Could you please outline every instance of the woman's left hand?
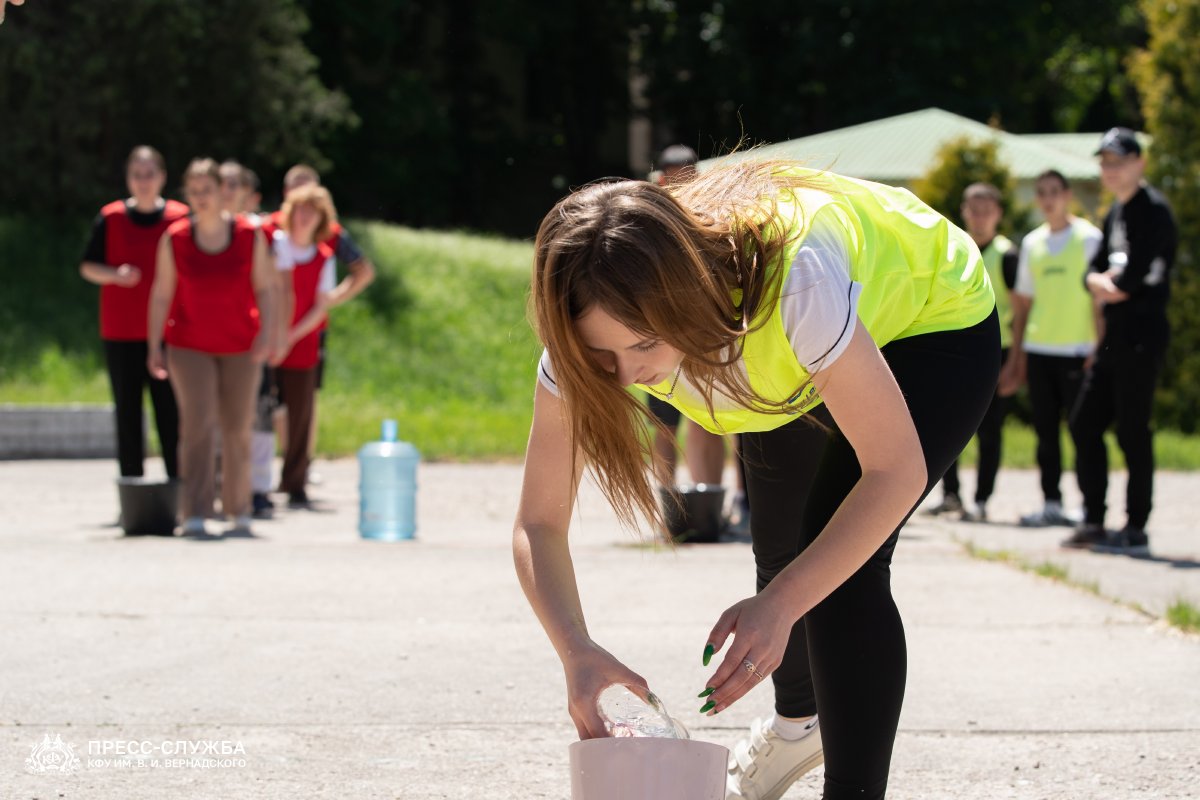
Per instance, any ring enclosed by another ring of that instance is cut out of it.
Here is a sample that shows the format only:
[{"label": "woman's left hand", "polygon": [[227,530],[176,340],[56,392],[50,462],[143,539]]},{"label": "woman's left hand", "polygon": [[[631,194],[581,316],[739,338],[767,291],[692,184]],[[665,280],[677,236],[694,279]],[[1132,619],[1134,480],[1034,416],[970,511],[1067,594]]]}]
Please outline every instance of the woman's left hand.
[{"label": "woman's left hand", "polygon": [[702,708],[710,715],[718,713],[731,705],[760,683],[780,665],[794,624],[801,616],[781,606],[768,591],[735,604],[723,613],[710,634],[705,653],[721,651],[731,633],[735,637],[720,667],[706,685],[705,690],[714,689],[706,698],[714,706]]}]

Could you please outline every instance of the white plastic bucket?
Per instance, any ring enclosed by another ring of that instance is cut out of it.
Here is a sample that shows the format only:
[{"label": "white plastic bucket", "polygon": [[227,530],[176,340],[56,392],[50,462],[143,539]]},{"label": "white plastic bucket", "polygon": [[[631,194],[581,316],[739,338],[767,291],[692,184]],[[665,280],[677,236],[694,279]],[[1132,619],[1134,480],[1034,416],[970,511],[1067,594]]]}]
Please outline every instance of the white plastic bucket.
[{"label": "white plastic bucket", "polygon": [[631,737],[627,738],[599,738],[575,742],[569,746],[572,800],[725,800],[728,751],[724,746],[693,740]]}]

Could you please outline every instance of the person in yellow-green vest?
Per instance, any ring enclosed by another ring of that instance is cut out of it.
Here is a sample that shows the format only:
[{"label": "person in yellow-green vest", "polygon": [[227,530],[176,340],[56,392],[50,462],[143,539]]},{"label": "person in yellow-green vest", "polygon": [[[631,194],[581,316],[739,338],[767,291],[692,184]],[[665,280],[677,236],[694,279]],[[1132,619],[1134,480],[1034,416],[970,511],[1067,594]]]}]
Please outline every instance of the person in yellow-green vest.
[{"label": "person in yellow-green vest", "polygon": [[1010,293],[1016,279],[1018,250],[1012,241],[997,232],[1003,216],[1002,193],[993,183],[977,182],[964,189],[960,211],[967,232],[980,249],[996,298],[1000,329],[1002,367],[999,385],[977,433],[978,445],[978,465],[973,507],[965,507],[961,498],[957,462],[951,463],[942,480],[943,498],[938,505],[928,510],[930,514],[960,514],[963,520],[980,522],[987,521],[986,505],[994,490],[1001,459],[1003,422],[1016,389],[1014,378],[1019,368],[1018,359],[1010,349],[1012,337],[1012,309]]},{"label": "person in yellow-green vest", "polygon": [[1037,444],[1036,451],[1044,500],[1043,508],[1019,518],[1022,526],[1075,525],[1079,520],[1064,508],[1060,484],[1063,469],[1061,447],[1062,428],[1073,408],[1082,385],[1086,363],[1092,356],[1097,338],[1096,307],[1084,285],[1084,278],[1103,236],[1093,224],[1068,213],[1072,194],[1065,176],[1052,169],[1039,176],[1035,183],[1036,202],[1046,222],[1026,235],[1021,245],[1016,286],[1013,292],[1015,345],[1022,354]]},{"label": "person in yellow-green vest", "polygon": [[711,432],[742,435],[758,593],[721,612],[710,631],[697,631],[695,654],[707,666],[714,653],[725,652],[699,693],[702,713],[719,714],[768,677],[775,687],[775,708],[735,747],[728,776],[727,798],[778,798],[801,775],[824,761],[825,798],[883,798],[906,682],[904,627],[890,589],[891,560],[902,526],[978,428],[996,388],[1001,354],[995,299],[979,250],[970,237],[905,190],[801,168],[791,162],[722,160],[689,182],[664,188],[639,180],[592,183],[560,200],[542,221],[536,238],[530,302],[544,350],[538,369],[533,418],[513,539],[515,567],[526,595],[564,665],[570,714],[582,739],[608,735],[595,703],[604,687],[622,683],[645,696],[648,681],[592,639],[585,621],[567,538],[578,482],[586,467],[626,526],[659,519],[647,411],[629,386],[642,386]]}]

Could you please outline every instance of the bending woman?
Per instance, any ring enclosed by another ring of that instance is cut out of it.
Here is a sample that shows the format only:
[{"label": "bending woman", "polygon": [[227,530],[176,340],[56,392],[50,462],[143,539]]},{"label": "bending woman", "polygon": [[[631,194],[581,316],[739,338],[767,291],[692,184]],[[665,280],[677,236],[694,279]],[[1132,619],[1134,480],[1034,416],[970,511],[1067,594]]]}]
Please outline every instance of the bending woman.
[{"label": "bending woman", "polygon": [[719,713],[768,676],[776,689],[775,715],[735,748],[727,790],[730,798],[779,798],[802,773],[825,760],[825,797],[883,798],[904,691],[906,666],[905,633],[890,591],[890,562],[903,523],[976,431],[994,391],[1001,362],[995,300],[978,250],[969,237],[905,190],[803,169],[783,161],[721,165],[670,191],[635,180],[593,184],[563,199],[545,217],[537,235],[531,297],[544,346],[514,537],[515,565],[524,590],[564,664],[570,713],[582,739],[606,735],[595,704],[601,689],[616,682],[646,689],[645,680],[589,637],[566,541],[580,474],[588,466],[623,523],[658,514],[647,465],[651,455],[642,406],[625,388],[639,384],[715,434],[743,433],[758,593],[725,610],[707,636],[703,659],[725,648],[725,656],[704,688],[706,713]]}]

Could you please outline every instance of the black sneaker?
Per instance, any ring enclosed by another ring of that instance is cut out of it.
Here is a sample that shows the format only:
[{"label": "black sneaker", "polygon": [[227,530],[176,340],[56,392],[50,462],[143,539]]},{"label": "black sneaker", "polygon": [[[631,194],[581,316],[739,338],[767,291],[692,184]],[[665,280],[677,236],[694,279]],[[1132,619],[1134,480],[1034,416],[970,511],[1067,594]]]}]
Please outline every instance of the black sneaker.
[{"label": "black sneaker", "polygon": [[270,519],[273,515],[274,505],[266,493],[256,493],[252,494],[252,516],[257,519]]},{"label": "black sneaker", "polygon": [[304,490],[288,492],[288,507],[294,509],[306,509],[311,508],[311,502]]},{"label": "black sneaker", "polygon": [[959,496],[952,494],[946,494],[940,504],[923,510],[924,515],[936,516],[944,514],[961,514],[964,509],[963,504]]},{"label": "black sneaker", "polygon": [[1121,530],[1113,532],[1108,538],[1102,549],[1111,552],[1134,556],[1149,556],[1148,536],[1143,529],[1127,526]]},{"label": "black sneaker", "polygon": [[1109,541],[1103,526],[1099,524],[1089,523],[1083,523],[1078,526],[1070,537],[1061,541],[1060,547],[1076,549],[1090,549],[1104,545]]}]

